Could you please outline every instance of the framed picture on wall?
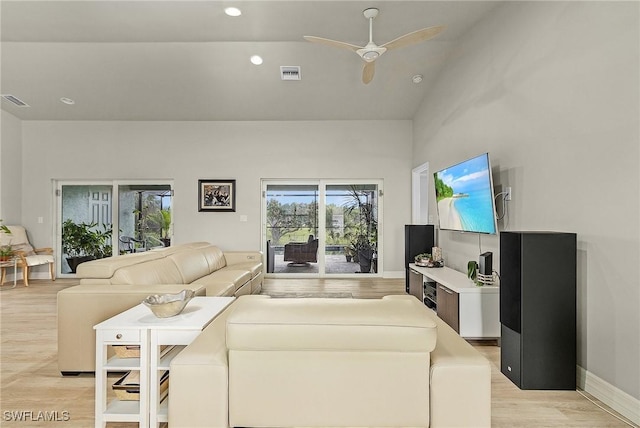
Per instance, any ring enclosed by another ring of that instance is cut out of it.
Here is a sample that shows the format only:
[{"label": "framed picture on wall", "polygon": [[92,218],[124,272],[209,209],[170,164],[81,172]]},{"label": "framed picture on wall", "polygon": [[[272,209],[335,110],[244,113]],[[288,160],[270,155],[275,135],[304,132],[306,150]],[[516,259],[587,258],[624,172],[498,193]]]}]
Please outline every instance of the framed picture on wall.
[{"label": "framed picture on wall", "polygon": [[236,180],[222,180],[202,179],[198,181],[198,212],[236,212]]}]

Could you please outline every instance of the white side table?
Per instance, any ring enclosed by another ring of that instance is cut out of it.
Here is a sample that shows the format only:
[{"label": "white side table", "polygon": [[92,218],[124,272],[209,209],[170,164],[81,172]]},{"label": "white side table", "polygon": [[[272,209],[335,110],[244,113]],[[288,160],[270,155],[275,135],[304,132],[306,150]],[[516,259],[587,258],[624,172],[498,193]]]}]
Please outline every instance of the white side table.
[{"label": "white side table", "polygon": [[13,284],[12,289],[16,287],[17,283],[17,264],[18,258],[19,257],[15,256],[8,260],[4,260],[0,261],[0,266],[3,270],[9,267],[13,267]]},{"label": "white side table", "polygon": [[[96,364],[95,427],[105,427],[107,422],[115,421],[126,422],[138,422],[140,427],[157,427],[159,422],[168,422],[167,408],[170,397],[160,402],[160,377],[164,372],[169,370],[171,361],[183,348],[194,340],[207,325],[233,301],[234,297],[194,297],[180,315],[169,318],[156,318],[148,308],[140,304],[95,326],[96,334]],[[107,372],[140,370],[140,401],[107,400]],[[107,348],[114,345],[140,345],[140,358],[122,358],[114,357],[107,359]],[[162,345],[172,345],[161,353]]]}]

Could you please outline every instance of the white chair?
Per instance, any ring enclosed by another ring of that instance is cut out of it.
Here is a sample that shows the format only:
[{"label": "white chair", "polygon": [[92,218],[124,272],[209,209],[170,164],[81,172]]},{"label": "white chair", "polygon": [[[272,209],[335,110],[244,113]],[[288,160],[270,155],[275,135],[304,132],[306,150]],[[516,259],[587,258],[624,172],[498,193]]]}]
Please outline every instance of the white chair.
[{"label": "white chair", "polygon": [[[10,245],[15,252],[17,259],[17,267],[22,269],[24,284],[28,286],[29,269],[33,266],[48,264],[49,266],[50,280],[55,281],[55,260],[52,248],[42,248],[34,249],[29,242],[25,228],[21,226],[7,226],[12,234],[0,233],[0,245]],[[0,276],[0,283],[4,285],[5,279],[5,273],[6,267],[3,267]]]}]

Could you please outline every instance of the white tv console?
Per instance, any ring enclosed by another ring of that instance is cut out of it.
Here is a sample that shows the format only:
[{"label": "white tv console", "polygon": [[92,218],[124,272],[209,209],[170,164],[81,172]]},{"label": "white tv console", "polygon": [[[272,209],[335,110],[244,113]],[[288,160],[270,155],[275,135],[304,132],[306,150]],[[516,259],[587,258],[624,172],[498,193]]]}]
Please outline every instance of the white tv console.
[{"label": "white tv console", "polygon": [[[494,285],[478,286],[464,274],[447,267],[437,268],[420,267],[412,263],[408,265],[414,273],[421,274],[423,278],[421,287],[422,300],[431,300],[435,305],[437,314],[463,337],[470,339],[494,339],[500,337],[499,303],[499,287]],[[433,296],[425,295],[425,282],[436,282],[436,301],[432,300]]]}]

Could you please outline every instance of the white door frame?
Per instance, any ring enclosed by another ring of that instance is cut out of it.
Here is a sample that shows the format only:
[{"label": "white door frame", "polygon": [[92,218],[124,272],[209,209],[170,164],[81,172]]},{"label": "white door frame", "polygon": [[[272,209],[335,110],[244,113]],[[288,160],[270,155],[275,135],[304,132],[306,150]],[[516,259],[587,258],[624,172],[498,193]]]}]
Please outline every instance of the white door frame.
[{"label": "white door frame", "polygon": [[412,169],[412,224],[430,224],[432,222],[428,213],[429,177],[429,163],[427,162]]}]

